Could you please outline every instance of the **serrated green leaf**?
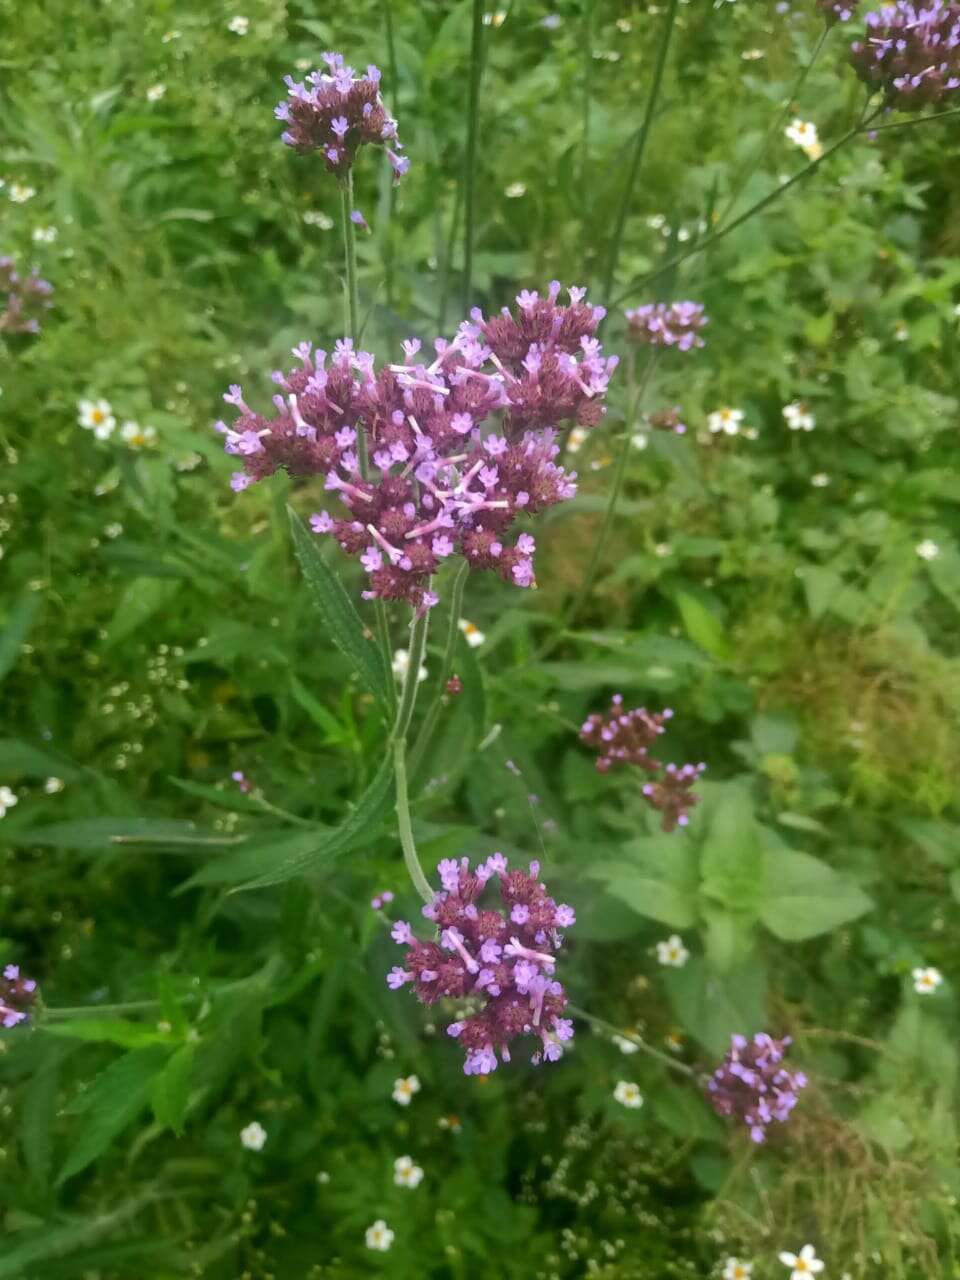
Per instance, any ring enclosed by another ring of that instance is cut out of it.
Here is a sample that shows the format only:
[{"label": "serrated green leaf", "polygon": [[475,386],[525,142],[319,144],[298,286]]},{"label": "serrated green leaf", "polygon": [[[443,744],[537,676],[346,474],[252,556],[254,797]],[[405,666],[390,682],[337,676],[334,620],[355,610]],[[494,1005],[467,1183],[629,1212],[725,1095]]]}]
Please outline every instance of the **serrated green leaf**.
[{"label": "serrated green leaf", "polygon": [[623,846],[624,860],[599,863],[591,869],[591,876],[602,881],[610,894],[641,914],[676,929],[689,928],[695,923],[698,879],[696,852],[688,842],[658,836],[633,841]]},{"label": "serrated green leaf", "polygon": [[366,688],[378,698],[387,707],[390,700],[390,675],[385,669],[379,651],[366,637],[363,623],[352,601],[340,581],[325,564],[316,543],[294,511],[288,508],[295,553],[300,565],[312,599],[322,617],[326,631],[333,643],[350,662]]},{"label": "serrated green leaf", "polygon": [[43,1029],[45,1033],[65,1039],[71,1039],[89,1042],[108,1043],[131,1049],[167,1043],[169,1038],[154,1027],[121,1019],[95,1017],[45,1021]]},{"label": "serrated green leaf", "polygon": [[754,918],[760,898],[762,867],[760,831],[753,815],[752,801],[747,788],[737,784],[724,785],[718,800],[711,809],[700,857],[701,891],[704,897],[739,915]]},{"label": "serrated green leaf", "polygon": [[68,1154],[57,1180],[58,1187],[85,1168],[102,1154],[114,1139],[147,1105],[152,1080],[163,1067],[167,1056],[167,1051],[157,1046],[132,1051],[114,1062],[97,1076],[85,1093],[81,1094],[69,1110],[83,1114],[79,1136]]},{"label": "serrated green leaf", "polygon": [[765,1028],[766,971],[756,959],[723,975],[716,974],[703,959],[693,958],[683,967],[664,974],[663,980],[676,1013],[684,1029],[714,1054],[720,1056],[730,1047],[730,1036],[736,1033],[750,1035]]},{"label": "serrated green leaf", "polygon": [[731,650],[721,622],[706,606],[703,602],[690,593],[681,591],[676,593],[675,600],[688,635],[693,642],[703,650],[722,661],[728,661],[731,656]]},{"label": "serrated green leaf", "polygon": [[858,886],[817,858],[795,851],[767,849],[763,855],[763,886],[759,912],[762,923],[776,936],[785,941],[801,941],[826,932],[863,914],[872,908],[873,902]]},{"label": "serrated green leaf", "polygon": [[154,1077],[150,1087],[150,1100],[157,1122],[170,1128],[179,1136],[183,1131],[183,1125],[188,1101],[195,1050],[195,1045],[186,1044],[173,1053],[162,1071]]}]

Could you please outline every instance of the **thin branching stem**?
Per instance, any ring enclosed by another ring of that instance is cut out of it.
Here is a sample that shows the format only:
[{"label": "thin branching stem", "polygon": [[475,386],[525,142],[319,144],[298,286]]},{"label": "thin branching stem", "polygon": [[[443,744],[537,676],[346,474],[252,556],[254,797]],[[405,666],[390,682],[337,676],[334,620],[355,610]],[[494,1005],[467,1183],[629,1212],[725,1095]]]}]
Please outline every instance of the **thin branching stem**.
[{"label": "thin branching stem", "polygon": [[728,202],[720,219],[721,224],[736,205],[740,197],[761,164],[773,139],[778,135],[795,101],[799,96],[806,81],[824,47],[831,28],[825,25],[815,48],[809,60],[802,68],[798,76],[774,121],[766,133],[745,174],[735,183],[735,189]]},{"label": "thin branching stem", "polygon": [[471,52],[464,176],[464,255],[461,291],[461,308],[465,315],[469,309],[471,297],[475,224],[476,161],[478,132],[480,87],[483,64],[483,0],[473,0],[472,14]]},{"label": "thin branching stem", "polygon": [[592,59],[594,0],[584,0],[583,19],[581,37],[582,46],[581,51],[582,62],[581,75],[581,143],[580,166],[580,197],[582,204],[582,241],[585,246],[591,243],[590,227],[592,210],[590,175],[590,159],[592,87]]},{"label": "thin branching stem", "polygon": [[650,1045],[634,1032],[619,1029],[614,1025],[572,1004],[568,1004],[566,1008],[570,1014],[587,1022],[593,1027],[611,1036],[616,1035],[628,1041],[653,1059],[688,1078],[699,1082],[700,1076],[693,1068]]},{"label": "thin branching stem", "polygon": [[594,546],[578,592],[568,610],[565,620],[565,626],[573,621],[592,589],[595,576],[603,555],[616,515],[616,509],[622,491],[632,439],[631,433],[656,364],[658,353],[654,348],[641,377],[639,385],[631,399],[608,501],[600,531]]},{"label": "thin branching stem", "polygon": [[882,108],[877,108],[873,114],[861,120],[818,158],[814,160],[726,225],[722,226],[689,248],[633,282],[623,293],[609,303],[611,307],[616,306],[637,290],[718,242],[775,202],[818,169],[821,165],[855,137],[873,127],[873,121]]},{"label": "thin branching stem", "polygon": [[601,300],[605,302],[611,292],[620,254],[625,228],[660,92],[668,53],[680,0],[671,0],[665,17],[643,120],[637,136],[622,197],[605,273]]},{"label": "thin branching stem", "polygon": [[[396,206],[397,184],[391,181],[389,192],[389,219],[384,245],[385,296],[388,307],[392,308],[394,304],[394,221]],[[397,62],[391,0],[382,0],[387,56],[394,113],[398,114],[397,98],[399,93]]]},{"label": "thin branching stem", "polygon": [[450,586],[450,608],[447,635],[436,694],[427,712],[414,744],[409,753],[409,767],[411,775],[415,775],[431,739],[443,704],[443,696],[446,683],[452,672],[461,615],[464,589],[469,569],[468,562],[464,559],[458,568]]},{"label": "thin branching stem", "polygon": [[395,782],[395,802],[400,840],[405,864],[412,881],[425,903],[432,903],[434,896],[419,860],[413,835],[409,803],[407,772],[407,736],[415,705],[419,680],[419,674],[425,651],[429,617],[429,611],[425,609],[414,621],[411,631],[408,666],[404,678],[394,728],[391,737]]}]

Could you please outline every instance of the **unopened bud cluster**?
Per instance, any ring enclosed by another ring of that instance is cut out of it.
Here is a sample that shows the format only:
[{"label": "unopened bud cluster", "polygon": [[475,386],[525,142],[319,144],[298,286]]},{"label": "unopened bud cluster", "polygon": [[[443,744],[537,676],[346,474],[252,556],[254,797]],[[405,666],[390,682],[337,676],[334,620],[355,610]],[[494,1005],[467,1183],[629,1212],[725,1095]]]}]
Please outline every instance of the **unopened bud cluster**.
[{"label": "unopened bud cluster", "polygon": [[0,311],[0,332],[38,334],[41,328],[40,319],[52,305],[53,285],[41,278],[35,269],[24,275],[17,271],[12,256],[0,256],[0,294],[3,298],[3,305]]},{"label": "unopened bud cluster", "polygon": [[37,997],[37,981],[23,977],[17,965],[9,964],[2,971],[0,978],[0,1027],[11,1028],[27,1020],[29,1010]]}]

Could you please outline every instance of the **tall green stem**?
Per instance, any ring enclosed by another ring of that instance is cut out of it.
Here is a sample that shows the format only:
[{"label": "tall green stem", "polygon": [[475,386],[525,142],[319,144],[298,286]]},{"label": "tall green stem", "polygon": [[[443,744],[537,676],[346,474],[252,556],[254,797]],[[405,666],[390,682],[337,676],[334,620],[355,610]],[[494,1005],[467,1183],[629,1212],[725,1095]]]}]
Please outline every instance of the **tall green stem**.
[{"label": "tall green stem", "polygon": [[616,464],[613,483],[600,532],[596,541],[580,588],[567,613],[566,622],[574,620],[582,605],[591,592],[595,575],[603,554],[616,514],[616,509],[623,486],[631,442],[631,431],[657,361],[658,352],[654,349],[645,368],[624,425],[624,434]]},{"label": "tall green stem", "polygon": [[464,177],[464,256],[461,292],[461,308],[465,314],[469,309],[472,287],[473,254],[475,231],[475,175],[478,129],[480,84],[483,62],[483,0],[473,0],[472,18],[471,55]]},{"label": "tall green stem", "polygon": [[580,194],[582,204],[582,224],[583,244],[591,244],[590,225],[592,206],[590,180],[590,150],[592,90],[592,57],[594,0],[584,0],[583,25],[581,36],[582,45],[581,128]]},{"label": "tall green stem", "polygon": [[737,202],[764,158],[771,141],[780,131],[793,103],[798,97],[825,44],[831,29],[825,25],[817,44],[809,60],[802,69],[774,122],[766,133],[747,171],[735,182],[735,188],[720,218],[721,224]]},{"label": "tall green stem", "polygon": [[[389,190],[389,217],[387,231],[384,241],[385,294],[388,307],[393,307],[394,297],[393,285],[394,281],[394,222],[397,186],[392,181]],[[396,51],[392,13],[391,0],[382,0],[387,51],[387,62],[389,71],[392,99],[396,112],[399,90]]]},{"label": "tall green stem", "polygon": [[[341,220],[344,243],[348,325],[350,337],[356,350],[359,344],[360,329],[356,240],[355,227],[350,216],[353,210],[353,187],[352,170],[340,181]],[[374,610],[377,641],[386,672],[390,673],[392,657],[388,620],[383,600],[375,599]],[[357,452],[361,475],[366,478],[368,471],[367,443],[365,433],[361,430],[357,436]],[[393,684],[389,683],[389,695],[392,701],[394,693]]]},{"label": "tall green stem", "polygon": [[635,1033],[623,1030],[606,1021],[591,1014],[575,1005],[567,1004],[567,1011],[575,1017],[585,1020],[593,1027],[610,1035],[616,1035],[628,1041],[649,1056],[673,1070],[695,1080],[699,1078],[697,1072],[689,1066],[653,1047]]},{"label": "tall green stem", "polygon": [[420,670],[425,652],[429,615],[429,611],[425,610],[414,622],[411,631],[408,666],[404,679],[391,741],[394,769],[396,799],[395,803],[400,840],[405,864],[412,881],[426,904],[432,902],[434,895],[420,864],[413,835],[409,804],[406,755],[407,749],[406,740],[416,701]]},{"label": "tall green stem", "polygon": [[603,284],[602,301],[606,302],[612,288],[622,244],[623,236],[632,201],[633,195],[661,88],[669,47],[673,32],[680,0],[670,0],[662,31],[644,117],[636,140],[626,183],[623,193]]},{"label": "tall green stem", "polygon": [[719,228],[705,238],[652,271],[632,282],[628,289],[606,304],[611,308],[618,305],[633,292],[723,239],[754,216],[770,206],[800,182],[817,170],[822,164],[856,136],[872,127],[873,121],[882,109],[878,108],[873,115],[858,123],[820,156],[765,196],[728,224]]},{"label": "tall green stem", "polygon": [[443,703],[444,687],[451,674],[459,629],[464,589],[469,566],[465,558],[457,570],[450,587],[450,609],[447,636],[439,678],[438,690],[428,710],[409,756],[410,774],[415,774],[433,734]]}]

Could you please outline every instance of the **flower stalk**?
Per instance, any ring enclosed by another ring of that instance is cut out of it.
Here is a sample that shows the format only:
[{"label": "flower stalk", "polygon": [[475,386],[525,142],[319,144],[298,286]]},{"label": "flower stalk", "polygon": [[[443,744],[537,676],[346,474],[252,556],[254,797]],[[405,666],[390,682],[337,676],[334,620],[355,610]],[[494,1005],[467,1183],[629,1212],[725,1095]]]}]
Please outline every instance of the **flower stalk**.
[{"label": "flower stalk", "polygon": [[426,904],[433,902],[434,894],[420,864],[413,835],[409,803],[407,768],[407,736],[416,701],[420,670],[424,656],[429,622],[429,610],[423,610],[414,620],[411,631],[408,666],[404,678],[391,740],[395,782],[395,802],[401,846],[405,865],[415,887]]}]

